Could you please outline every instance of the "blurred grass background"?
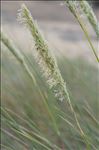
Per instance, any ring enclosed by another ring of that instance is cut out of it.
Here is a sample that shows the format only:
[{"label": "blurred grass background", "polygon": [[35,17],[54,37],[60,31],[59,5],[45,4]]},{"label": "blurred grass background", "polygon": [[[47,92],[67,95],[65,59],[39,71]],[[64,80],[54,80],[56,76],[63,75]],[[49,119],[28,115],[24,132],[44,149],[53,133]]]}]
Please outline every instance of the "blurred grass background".
[{"label": "blurred grass background", "polygon": [[[32,42],[31,37],[27,31],[27,30],[22,28],[22,26],[17,24],[15,18],[17,9],[19,9],[22,2],[2,2],[2,24],[3,28],[10,36],[24,55],[27,63],[30,69],[34,75],[37,81],[39,87],[42,94],[40,94],[37,87],[33,84],[31,80],[28,76],[25,71],[12,54],[2,45],[1,57],[2,59],[1,67],[2,89],[2,127],[5,129],[2,133],[2,150],[11,149],[19,150],[28,149],[33,150],[37,149],[43,150],[48,148],[36,143],[33,138],[39,139],[33,134],[35,133],[44,137],[53,143],[52,147],[57,146],[62,147],[61,141],[65,144],[63,145],[64,149],[77,150],[82,150],[86,149],[86,145],[78,133],[70,126],[66,120],[61,118],[66,118],[72,125],[76,125],[68,105],[63,102],[57,102],[48,88],[41,74],[40,69],[34,60],[33,55]],[[85,132],[89,138],[93,146],[88,147],[92,150],[96,148],[98,150],[99,146],[99,124],[97,123],[99,120],[99,86],[98,69],[97,64],[93,55],[79,26],[75,20],[65,6],[61,6],[59,1],[53,2],[49,1],[49,2],[32,1],[34,2],[25,2],[29,7],[34,17],[38,22],[44,34],[48,41],[52,51],[56,56],[61,73],[64,79],[67,83],[67,86],[69,90],[73,105],[76,112],[82,128]],[[61,133],[61,139],[57,136],[55,129],[53,125],[53,121],[48,110],[46,106],[46,101],[53,115]],[[95,35],[91,27],[88,27],[92,40],[96,47],[98,46],[97,40]],[[25,135],[19,134],[18,130]],[[95,10],[96,14],[99,10]],[[42,139],[38,140],[42,143]],[[49,149],[55,149],[54,147]]]}]

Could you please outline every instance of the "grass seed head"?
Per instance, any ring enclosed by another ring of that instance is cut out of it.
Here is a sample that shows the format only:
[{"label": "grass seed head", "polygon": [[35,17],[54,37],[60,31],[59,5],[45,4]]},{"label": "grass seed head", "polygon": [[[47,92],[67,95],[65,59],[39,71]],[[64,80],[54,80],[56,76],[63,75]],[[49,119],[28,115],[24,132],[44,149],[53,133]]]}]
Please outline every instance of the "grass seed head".
[{"label": "grass seed head", "polygon": [[43,37],[37,25],[33,19],[29,11],[26,7],[25,5],[22,5],[21,9],[18,15],[18,20],[19,20],[27,26],[27,27],[30,31],[33,37],[35,44],[35,48],[33,53],[34,53],[35,58],[41,69],[43,74],[44,75],[46,79],[50,89],[54,92],[55,97],[57,97],[61,102],[65,97],[66,86],[64,81],[59,70],[57,65],[56,60],[52,55],[50,51],[46,41]]}]

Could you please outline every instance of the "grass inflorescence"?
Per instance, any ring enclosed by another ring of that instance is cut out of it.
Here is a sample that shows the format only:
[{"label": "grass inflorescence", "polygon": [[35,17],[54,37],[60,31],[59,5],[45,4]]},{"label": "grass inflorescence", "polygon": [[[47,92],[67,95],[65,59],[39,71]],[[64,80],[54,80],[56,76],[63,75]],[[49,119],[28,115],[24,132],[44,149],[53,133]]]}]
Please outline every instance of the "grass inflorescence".
[{"label": "grass inflorescence", "polygon": [[[84,11],[86,16],[88,17],[88,19],[93,26],[93,27],[95,30],[97,34],[97,38],[99,33],[99,25],[98,21],[97,21],[95,16],[91,8],[91,6],[88,10],[89,4],[86,3],[88,2],[85,3],[81,1],[82,2],[78,1],[76,1],[70,0],[72,1],[66,0],[66,4],[69,9],[71,12],[75,17],[83,31],[86,37],[93,52],[95,56],[98,63],[99,63],[99,60],[98,53],[93,44],[91,40],[89,35],[88,30],[83,20],[81,19],[82,11],[81,9],[83,8]],[[86,6],[87,4],[88,6],[88,7]],[[93,25],[92,23],[93,21]],[[82,7],[79,7],[80,6]]]},{"label": "grass inflorescence", "polygon": [[[30,32],[33,38],[32,44],[36,44],[33,48],[33,56],[20,51],[11,39],[3,32],[1,32],[2,50],[2,105],[1,109],[2,115],[1,119],[2,121],[2,145],[1,143],[2,150],[6,149],[17,150],[17,149],[21,150],[25,149],[36,150],[80,150],[84,149],[89,150],[97,150],[99,146],[99,139],[98,141],[99,133],[98,134],[99,127],[98,98],[98,88],[97,67],[89,64],[80,58],[73,60],[68,60],[67,58],[63,57],[59,60],[55,58],[50,49],[47,42],[43,36],[36,22],[32,17],[30,12],[24,4],[20,9],[18,15],[18,20],[24,24]],[[92,42],[90,38],[86,28],[80,15],[80,11],[83,11],[92,25],[98,37],[98,30],[95,16],[89,4],[85,1],[72,1],[66,0],[66,4],[75,17],[79,23],[84,32],[91,47],[98,61],[98,58]],[[43,76],[43,79],[39,71],[39,66]],[[11,54],[14,56],[12,60],[10,57]],[[11,53],[7,53],[7,50],[10,51]],[[15,62],[19,62],[18,64]]]},{"label": "grass inflorescence", "polygon": [[80,3],[80,5],[83,11],[87,17],[93,28],[96,33],[96,34],[99,40],[99,23],[91,7],[87,1],[83,0],[81,0]]},{"label": "grass inflorescence", "polygon": [[66,86],[64,81],[61,75],[56,62],[55,58],[52,56],[50,51],[47,45],[47,44],[43,38],[41,33],[40,32],[36,23],[32,18],[32,17],[29,11],[24,4],[23,6],[22,4],[22,7],[18,15],[18,20],[26,25],[27,27],[30,31],[32,35],[35,42],[35,48],[33,52],[36,60],[41,68],[42,72],[46,79],[48,84],[49,84],[50,89],[52,89],[53,93],[54,91],[56,97],[61,101],[64,101],[62,100],[66,97],[64,97],[64,93],[66,92]]}]

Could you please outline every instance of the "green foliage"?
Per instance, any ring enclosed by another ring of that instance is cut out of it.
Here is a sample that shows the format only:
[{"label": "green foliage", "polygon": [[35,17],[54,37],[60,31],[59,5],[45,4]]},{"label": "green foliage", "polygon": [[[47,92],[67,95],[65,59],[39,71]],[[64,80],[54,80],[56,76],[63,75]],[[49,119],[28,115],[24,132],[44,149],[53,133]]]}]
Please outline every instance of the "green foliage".
[{"label": "green foliage", "polygon": [[[3,47],[2,58],[2,100],[2,127],[4,128],[2,134],[2,138],[7,139],[5,140],[2,139],[2,144],[8,147],[14,147],[11,149],[18,149],[16,148],[23,149],[27,144],[28,149],[33,149],[33,147],[37,149],[47,149],[39,143],[33,139],[31,139],[31,136],[50,148],[51,149],[56,146],[61,149],[62,143],[66,149],[76,149],[79,147],[83,150],[86,145],[79,133],[79,132],[76,126],[75,121],[71,112],[68,106],[63,102],[58,102],[53,96],[53,94],[46,85],[45,81],[40,75],[38,67],[34,61],[32,55],[28,56],[29,60],[33,64],[27,63],[30,67],[31,71],[35,71],[35,76],[42,95],[40,93],[37,87],[31,82],[31,78],[27,75],[24,69],[22,69],[21,65],[16,61],[14,57],[10,58],[11,54],[6,52],[8,50]],[[64,78],[64,79],[68,81],[67,84],[72,99],[72,103],[82,128],[87,135],[90,139],[91,144],[90,149],[98,149],[98,139],[99,119],[98,90],[97,92],[98,87],[97,68],[80,59],[71,61],[64,58],[58,61],[59,67]],[[57,134],[54,122],[58,123],[57,124],[58,128],[61,134],[60,137]],[[35,133],[43,138],[45,138],[42,140],[34,136]],[[49,108],[52,115],[48,112]],[[54,121],[51,116],[54,115]],[[12,144],[12,138],[14,142]],[[46,106],[47,103],[48,109]],[[44,140],[47,139],[47,142]],[[71,140],[73,141],[71,144]]]},{"label": "green foliage", "polygon": [[[25,52],[20,52],[9,38],[2,33],[1,34],[1,39],[4,45],[2,45],[2,85],[2,105],[1,109],[2,115],[1,119],[2,121],[2,150],[8,149],[9,150],[24,150],[22,149],[31,150],[78,150],[76,149],[83,150],[83,149],[90,150],[97,150],[99,146],[99,139],[98,141],[99,133],[99,106],[98,99],[99,95],[98,90],[99,81],[98,77],[98,70],[97,66],[91,65],[86,61],[80,58],[73,60],[69,60],[62,56],[60,60],[57,57],[58,66],[55,59],[50,53],[49,49],[46,44],[39,32],[39,28],[34,23],[26,7],[23,6],[21,10],[21,21],[27,25],[32,35],[36,45],[35,50],[36,54],[38,51],[38,65],[35,61],[34,56],[30,55]],[[51,87],[51,91],[45,81],[46,76],[48,81],[50,77],[56,83],[54,84],[50,81],[59,92],[63,90],[67,93],[64,93],[67,95],[62,102],[57,100],[60,96],[56,98],[53,92],[53,86]],[[39,69],[39,64],[42,71],[43,71],[44,76],[43,78]],[[65,85],[64,81],[67,81],[67,84]],[[47,77],[45,74],[47,70]],[[66,91],[68,86],[68,92]],[[69,104],[67,99],[69,98]],[[83,132],[85,134],[80,134]]]}]

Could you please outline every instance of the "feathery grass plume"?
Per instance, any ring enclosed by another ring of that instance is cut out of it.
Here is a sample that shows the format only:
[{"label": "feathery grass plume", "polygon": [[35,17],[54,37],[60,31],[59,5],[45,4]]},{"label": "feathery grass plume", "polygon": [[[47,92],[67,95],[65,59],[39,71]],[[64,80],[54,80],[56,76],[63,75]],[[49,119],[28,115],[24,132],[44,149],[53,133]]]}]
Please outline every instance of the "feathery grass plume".
[{"label": "feathery grass plume", "polygon": [[[50,56],[49,51],[47,45],[43,39],[37,28],[36,22],[35,24],[34,22],[33,24],[31,15],[28,15],[29,13],[26,7],[24,6],[26,5],[22,5],[22,9],[20,11],[22,12],[19,12],[18,19],[20,22],[24,22],[28,27],[31,32],[36,44],[35,43],[35,48],[38,50],[33,53],[35,53],[34,55],[36,59],[36,60],[42,69],[42,71],[47,80],[47,82],[49,85],[52,90],[53,88],[53,92],[54,92],[56,97],[60,100],[62,101],[64,98],[64,94],[66,89],[65,88],[65,82],[64,82],[58,69],[56,61]],[[46,102],[44,102],[49,113],[53,122],[55,129],[58,135],[60,135],[60,133],[56,122],[52,113],[50,112],[49,107]],[[40,91],[39,87],[38,86],[38,90],[41,96],[42,96],[41,92]],[[26,18],[28,19],[25,19]]]},{"label": "feathery grass plume", "polygon": [[95,56],[98,63],[99,63],[99,58],[97,54],[94,46],[93,45],[89,36],[89,34],[87,30],[85,25],[80,16],[81,16],[80,11],[81,13],[81,9],[79,9],[79,1],[69,0],[65,0],[67,6],[73,15],[74,15],[82,29],[86,37],[93,52]]},{"label": "feathery grass plume", "polygon": [[80,1],[79,2],[81,7],[83,11],[87,17],[93,28],[96,33],[98,38],[99,38],[99,23],[94,13],[92,8],[86,0],[82,0]]},{"label": "feathery grass plume", "polygon": [[9,50],[16,58],[24,68],[27,73],[32,80],[35,85],[36,85],[36,82],[35,78],[29,69],[24,59],[24,56],[22,54],[19,50],[19,49],[16,48],[11,39],[8,38],[6,34],[1,31],[0,39],[3,43]]},{"label": "feathery grass plume", "polygon": [[46,42],[43,38],[37,26],[37,25],[33,19],[30,12],[29,11],[25,5],[23,4],[20,11],[18,15],[18,20],[27,26],[27,27],[31,33],[35,42],[35,55],[36,60],[40,66],[43,73],[51,90],[52,90],[55,96],[58,100],[63,101],[63,100],[67,100],[70,106],[71,110],[74,115],[75,120],[77,124],[77,126],[82,136],[84,136],[84,133],[81,128],[75,112],[73,108],[69,94],[67,89],[66,84],[63,79],[60,72],[55,59],[51,54]]},{"label": "feathery grass plume", "polygon": [[65,83],[61,75],[59,70],[55,59],[51,54],[46,42],[45,41],[42,36],[42,35],[39,30],[36,23],[35,22],[32,18],[32,17],[29,11],[24,4],[23,4],[20,11],[18,15],[18,19],[19,21],[24,23],[27,26],[31,33],[34,39],[35,43],[35,54],[33,51],[36,60],[40,66],[44,76],[45,76],[45,77],[50,88],[54,93],[56,98],[57,96],[58,100],[63,101],[65,99],[66,87]]}]

